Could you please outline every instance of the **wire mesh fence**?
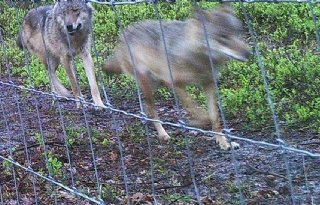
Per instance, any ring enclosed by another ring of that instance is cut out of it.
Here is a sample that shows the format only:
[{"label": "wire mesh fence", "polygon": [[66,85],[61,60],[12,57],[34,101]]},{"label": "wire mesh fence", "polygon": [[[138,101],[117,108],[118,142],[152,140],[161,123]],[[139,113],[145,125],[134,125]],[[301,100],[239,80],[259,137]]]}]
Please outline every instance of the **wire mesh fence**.
[{"label": "wire mesh fence", "polygon": [[[100,107],[85,97],[65,97],[56,92],[49,92],[50,88],[36,86],[35,72],[32,67],[40,67],[25,48],[21,55],[26,72],[19,72],[16,63],[17,59],[12,54],[12,36],[6,36],[7,28],[0,26],[1,59],[0,102],[1,117],[0,124],[0,163],[0,204],[320,204],[320,180],[318,164],[320,160],[318,134],[310,131],[307,138],[299,139],[299,132],[286,133],[282,131],[280,117],[270,84],[265,66],[269,59],[264,56],[258,36],[255,30],[257,25],[253,22],[247,7],[261,1],[229,1],[236,6],[243,19],[254,54],[254,62],[250,62],[253,69],[259,70],[266,100],[265,109],[270,111],[272,123],[260,137],[249,131],[232,131],[232,125],[227,121],[226,112],[230,108],[224,105],[221,91],[216,93],[224,133],[197,128],[188,125],[185,120],[186,114],[182,108],[174,90],[168,103],[159,102],[161,120],[149,118],[144,109],[144,100],[139,83],[129,82],[129,91],[120,90],[124,83],[115,78],[103,75],[100,69],[105,58],[96,41],[96,30],[92,28],[92,52],[97,72],[97,80],[103,97],[104,107]],[[162,13],[162,2],[152,1],[89,1],[95,4],[100,4],[109,9],[119,30],[118,34],[127,35],[125,28],[128,24],[124,20],[123,6],[129,4],[131,8],[147,2],[159,24],[161,45],[167,58],[167,68],[171,71],[168,46]],[[314,28],[312,53],[318,58],[320,45],[317,16],[318,12],[317,1],[262,1],[270,4],[295,2],[307,4],[311,20],[310,27]],[[213,140],[218,135],[222,135],[241,144],[240,149],[226,151],[220,150]],[[165,143],[158,140],[150,122],[160,122],[173,136],[170,141]],[[11,19],[21,25],[20,1],[6,1],[10,12],[15,13],[16,19]],[[200,17],[207,47],[210,48],[210,37],[207,32],[205,19]],[[215,90],[219,90],[215,64],[210,62]],[[43,41],[47,64],[50,54],[46,48],[45,37],[42,32],[39,41]],[[133,66],[135,63],[131,53],[132,45],[126,40],[126,44]],[[72,55],[70,63],[74,68],[80,66]],[[36,9],[37,24],[41,25],[40,10]],[[68,52],[74,52],[67,34]],[[44,2],[32,2],[31,8],[35,8]],[[54,76],[42,68],[50,81]],[[120,92],[133,92],[127,98]],[[192,2],[193,7],[197,8],[200,3]],[[81,73],[76,73],[76,78],[81,80]],[[77,83],[77,89],[82,89],[82,85]],[[319,80],[315,75],[314,81]]]}]

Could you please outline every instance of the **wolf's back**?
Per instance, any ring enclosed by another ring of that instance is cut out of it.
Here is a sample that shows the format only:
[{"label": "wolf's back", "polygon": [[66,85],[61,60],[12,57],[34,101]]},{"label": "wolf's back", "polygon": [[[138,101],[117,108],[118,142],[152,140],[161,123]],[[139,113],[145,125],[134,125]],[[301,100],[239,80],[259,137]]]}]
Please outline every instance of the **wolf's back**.
[{"label": "wolf's back", "polygon": [[167,46],[173,45],[185,35],[185,22],[179,21],[172,21],[166,22],[165,20],[162,24],[162,29],[161,29],[158,20],[146,20],[144,21],[138,22],[131,25],[125,29],[125,33],[127,41],[127,43],[122,36],[121,41],[124,44],[128,43],[129,45],[136,44],[146,46],[161,47],[163,46],[162,37],[162,30],[166,39]]},{"label": "wolf's back", "polygon": [[16,40],[17,46],[22,49],[23,49],[24,45],[24,41],[28,39],[23,39],[29,37],[22,34],[27,33],[31,35],[34,33],[43,32],[45,31],[45,23],[48,16],[48,12],[54,7],[50,6],[40,6],[29,11],[25,17],[24,18],[23,23],[19,31],[18,36]]}]

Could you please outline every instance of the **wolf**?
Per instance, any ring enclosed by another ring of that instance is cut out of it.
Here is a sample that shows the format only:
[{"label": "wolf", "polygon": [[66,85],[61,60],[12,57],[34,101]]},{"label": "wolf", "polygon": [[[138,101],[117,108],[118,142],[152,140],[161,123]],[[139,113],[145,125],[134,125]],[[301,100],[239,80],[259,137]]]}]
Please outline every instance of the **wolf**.
[{"label": "wolf", "polygon": [[[91,30],[93,14],[93,8],[90,4],[82,0],[56,0],[55,4],[50,6],[40,6],[29,11],[25,16],[17,38],[17,44],[21,49],[26,48],[38,57],[48,70],[51,87],[52,91],[64,97],[70,97],[71,93],[64,87],[56,75],[56,71],[60,63],[64,66],[66,73],[71,85],[72,92],[75,97],[81,97],[81,92],[78,85],[74,67],[73,58],[77,55],[82,59],[86,75],[88,79],[94,104],[100,107],[104,107],[97,84],[94,69],[94,65],[90,50],[91,46]],[[77,107],[81,106],[78,101]]]},{"label": "wolf", "polygon": [[[210,57],[214,65],[214,70],[218,71],[220,66],[230,59],[235,59],[241,61],[247,61],[251,53],[247,45],[241,35],[242,31],[242,26],[240,20],[236,17],[232,8],[228,5],[224,5],[214,9],[208,10],[195,9],[193,16],[185,21],[167,21],[162,23],[167,49],[164,49],[159,21],[153,20],[147,20],[135,23],[127,27],[120,38],[119,42],[116,46],[112,57],[106,61],[103,69],[107,74],[126,73],[131,75],[136,78],[140,85],[141,90],[145,98],[146,110],[150,117],[155,119],[159,119],[157,112],[155,111],[153,95],[156,86],[160,83],[173,87],[182,104],[190,114],[192,118],[190,124],[196,126],[202,126],[207,124],[211,124],[214,131],[218,132],[222,131],[219,118],[219,111],[217,105],[216,92],[212,76],[212,70],[210,62]],[[185,89],[187,85],[192,85],[197,84],[203,87],[206,97],[208,109],[208,114],[195,103],[187,93]],[[239,148],[239,144],[234,142],[229,143],[225,136],[216,134],[215,138],[221,149]],[[170,137],[163,127],[161,123],[156,121],[154,124],[159,138],[167,141]],[[168,67],[168,60],[171,69],[171,73]],[[210,50],[211,56],[208,55]]]}]

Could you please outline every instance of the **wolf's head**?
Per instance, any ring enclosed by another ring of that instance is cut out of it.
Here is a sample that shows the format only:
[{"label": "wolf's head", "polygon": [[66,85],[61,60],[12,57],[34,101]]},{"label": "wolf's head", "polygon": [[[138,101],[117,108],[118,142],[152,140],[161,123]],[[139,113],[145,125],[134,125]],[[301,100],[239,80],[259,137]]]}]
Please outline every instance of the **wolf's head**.
[{"label": "wolf's head", "polygon": [[[214,58],[225,57],[236,59],[242,61],[246,61],[249,57],[251,53],[248,48],[242,37],[242,25],[240,21],[234,14],[233,10],[229,6],[225,5],[213,10],[206,10],[202,11],[198,10],[196,11],[195,18],[198,22],[199,33],[198,35],[202,37],[202,42],[206,42],[203,33],[204,30],[202,22],[205,22],[206,31],[211,50]],[[207,47],[206,43],[202,45]]]},{"label": "wolf's head", "polygon": [[66,30],[68,34],[73,35],[77,33],[79,31],[85,29],[89,29],[90,24],[92,20],[93,6],[92,8],[91,4],[83,0],[56,0],[56,3],[54,7],[54,15],[53,15],[56,21]]}]

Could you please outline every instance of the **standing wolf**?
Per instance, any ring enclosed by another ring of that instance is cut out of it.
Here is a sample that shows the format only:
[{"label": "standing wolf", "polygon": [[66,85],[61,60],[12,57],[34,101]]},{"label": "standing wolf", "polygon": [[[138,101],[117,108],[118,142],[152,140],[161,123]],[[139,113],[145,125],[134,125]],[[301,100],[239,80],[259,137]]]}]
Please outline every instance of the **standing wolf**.
[{"label": "standing wolf", "polygon": [[[89,83],[94,103],[98,106],[104,106],[100,96],[100,93],[98,88],[94,71],[94,63],[90,52],[91,42],[91,30],[93,10],[92,6],[82,0],[57,0],[54,6],[43,6],[30,10],[25,17],[17,40],[17,43],[20,48],[26,47],[39,58],[41,62],[45,65],[48,70],[52,91],[56,91],[59,95],[67,97],[70,96],[70,92],[62,85],[56,74],[57,67],[61,63],[64,67],[70,82],[72,91],[75,97],[80,97],[81,93],[76,78],[74,65],[72,61],[73,56],[79,55],[83,62],[85,70]],[[79,102],[76,107],[80,107]]]},{"label": "standing wolf", "polygon": [[[236,59],[242,61],[246,61],[250,54],[249,50],[241,37],[242,26],[240,22],[234,15],[233,11],[230,7],[225,5],[217,9],[211,10],[196,10],[193,18],[186,21],[171,21],[163,23],[163,27],[165,38],[167,45],[167,52],[171,68],[174,88],[182,103],[193,117],[192,124],[196,126],[211,123],[213,130],[220,132],[221,128],[219,118],[219,114],[209,58],[211,58],[216,68],[225,62],[229,59]],[[124,72],[136,76],[145,98],[146,106],[149,115],[153,118],[158,119],[157,113],[155,110],[153,97],[154,87],[158,82],[164,82],[167,86],[172,86],[170,72],[168,68],[166,55],[161,36],[161,31],[158,21],[148,20],[133,24],[124,31],[125,37],[121,36],[120,41],[115,50],[113,57],[105,65],[104,71],[108,73],[119,73]],[[206,96],[209,115],[204,111],[195,107],[195,104],[185,90],[186,86],[191,84],[200,84],[204,89]],[[232,141],[231,145],[224,136],[217,135],[216,140],[222,149],[230,149],[230,145],[237,149],[240,145]],[[159,138],[166,140],[170,138],[167,133],[159,122],[154,122]],[[211,56],[208,55],[208,48],[202,21],[204,22],[208,39],[210,46]],[[133,63],[131,60],[127,44],[129,45],[132,53]]]}]

